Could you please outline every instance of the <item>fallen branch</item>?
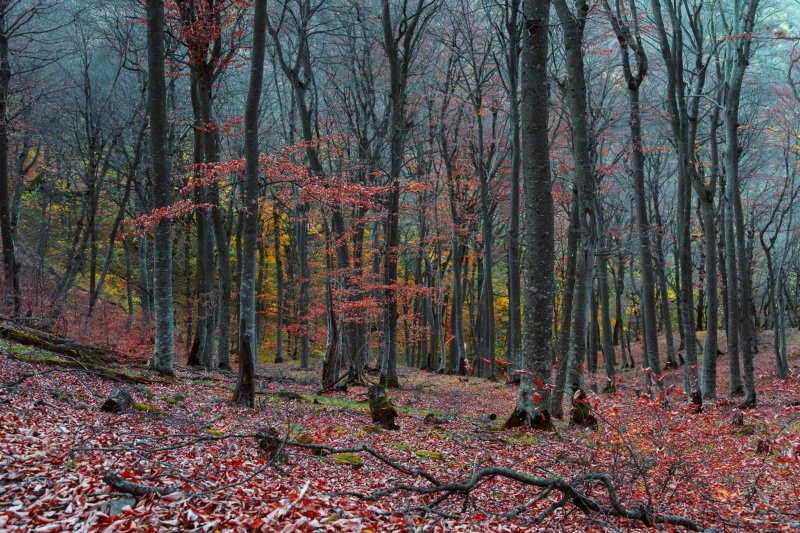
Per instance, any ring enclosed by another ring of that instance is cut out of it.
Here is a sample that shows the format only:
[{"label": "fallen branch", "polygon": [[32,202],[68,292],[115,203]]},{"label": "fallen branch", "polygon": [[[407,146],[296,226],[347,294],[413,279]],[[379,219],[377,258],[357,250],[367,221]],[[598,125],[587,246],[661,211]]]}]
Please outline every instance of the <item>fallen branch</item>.
[{"label": "fallen branch", "polygon": [[[660,514],[650,509],[629,509],[620,502],[616,493],[616,489],[607,474],[596,472],[590,473],[577,477],[570,481],[557,477],[539,478],[512,469],[501,467],[489,467],[478,470],[468,479],[463,481],[443,483],[424,470],[405,466],[387,457],[368,446],[340,449],[323,445],[289,442],[288,446],[332,453],[367,453],[387,465],[409,476],[425,478],[432,486],[417,486],[401,483],[367,494],[354,491],[344,491],[336,494],[353,496],[366,501],[377,501],[393,494],[401,492],[441,496],[446,495],[467,494],[478,486],[483,480],[497,477],[501,477],[527,485],[542,488],[548,493],[555,490],[562,494],[562,498],[555,502],[536,518],[539,523],[557,509],[571,502],[586,515],[598,514],[613,515],[641,522],[648,527],[657,524],[665,524],[681,526],[693,531],[704,531],[702,527],[690,519],[680,516],[668,514]],[[592,483],[603,485],[608,495],[609,504],[605,505],[581,491],[580,487]],[[518,508],[511,512],[512,517],[522,512]],[[442,499],[432,504],[419,509],[434,507]]]},{"label": "fallen branch", "polygon": [[25,380],[32,378],[34,376],[43,376],[50,373],[55,371],[53,370],[48,370],[45,372],[31,372],[26,370],[15,380],[8,383],[3,383],[0,387],[7,389],[12,389],[20,385],[25,382]]},{"label": "fallen branch", "polygon": [[108,473],[102,478],[111,488],[118,492],[125,493],[141,497],[153,493],[157,494],[161,496],[177,492],[177,489],[173,488],[147,485],[135,483],[124,479],[114,473]]},{"label": "fallen branch", "polygon": [[[285,447],[306,449],[323,455],[345,453],[365,453],[387,466],[412,478],[423,478],[430,485],[415,485],[408,483],[399,483],[368,493],[353,491],[335,492],[335,496],[351,496],[367,501],[378,501],[395,494],[401,493],[434,496],[432,500],[425,504],[409,507],[408,511],[443,513],[435,508],[453,495],[466,496],[487,480],[494,478],[502,478],[529,486],[543,489],[542,493],[506,514],[510,518],[520,514],[555,491],[561,495],[536,517],[536,522],[542,522],[554,512],[570,503],[587,516],[614,516],[640,522],[649,528],[658,525],[680,526],[692,531],[704,531],[703,527],[687,517],[658,512],[650,506],[642,505],[632,509],[622,503],[617,494],[617,488],[606,473],[590,472],[568,480],[551,474],[546,477],[538,477],[505,467],[493,466],[476,470],[469,478],[459,481],[443,482],[425,470],[405,465],[366,445],[347,448],[338,448],[326,445],[283,440]],[[124,480],[110,473],[103,479],[116,490],[135,495],[154,493],[162,495],[177,491],[171,488],[142,485]],[[150,450],[162,451],[206,441],[214,441],[229,438],[255,438],[258,434],[241,434],[216,437],[193,435],[154,436],[154,440],[172,437],[192,437],[191,442]],[[604,489],[607,501],[591,495],[598,488]],[[219,491],[215,489],[193,495],[195,497]],[[263,471],[269,464],[251,477]]]}]

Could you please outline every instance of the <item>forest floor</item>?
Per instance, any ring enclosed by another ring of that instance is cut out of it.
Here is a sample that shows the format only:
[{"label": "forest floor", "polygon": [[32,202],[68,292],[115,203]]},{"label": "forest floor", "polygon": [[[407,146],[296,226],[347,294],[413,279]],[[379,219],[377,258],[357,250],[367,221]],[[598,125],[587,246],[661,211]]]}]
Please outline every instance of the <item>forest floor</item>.
[{"label": "forest floor", "polygon": [[[319,368],[298,371],[296,362],[260,365],[256,409],[243,409],[230,404],[236,376],[219,372],[198,372],[181,366],[169,383],[146,371],[140,356],[119,361],[112,379],[90,369],[57,367],[59,356],[1,340],[0,347],[0,530],[53,531],[224,531],[228,530],[299,531],[326,530],[353,531],[457,530],[472,531],[650,529],[640,521],[612,516],[606,491],[596,483],[582,483],[577,478],[590,472],[607,473],[623,506],[632,510],[648,509],[651,519],[668,514],[688,518],[700,527],[723,531],[800,529],[800,385],[795,377],[786,383],[773,378],[770,351],[762,350],[757,363],[758,407],[744,412],[744,425],[734,425],[735,401],[706,402],[702,414],[692,414],[683,392],[671,386],[667,407],[635,392],[644,380],[641,371],[625,371],[616,394],[589,396],[600,426],[595,431],[569,427],[557,420],[555,433],[498,428],[514,407],[516,388],[508,384],[402,368],[400,389],[389,392],[400,413],[398,431],[383,430],[371,425],[365,387],[350,387],[345,393],[318,393]],[[473,490],[424,495],[403,490],[381,497],[377,491],[399,485],[432,487],[419,470],[442,482],[464,481],[483,467],[505,467],[547,479],[563,478],[603,505],[601,511],[581,510],[557,490],[549,491],[500,477],[484,478]],[[169,490],[137,497],[116,493],[102,479],[111,472],[133,482]],[[119,385],[133,391],[134,408],[121,414],[100,412],[99,405]],[[254,432],[269,425],[281,434],[280,460],[274,461],[257,447]],[[367,445],[388,463],[367,452],[319,454],[288,442],[346,448]],[[796,376],[800,362],[796,352],[790,361]],[[423,418],[432,412],[439,423],[429,425]],[[371,502],[343,490],[376,497]],[[119,381],[149,381],[121,385]]]}]

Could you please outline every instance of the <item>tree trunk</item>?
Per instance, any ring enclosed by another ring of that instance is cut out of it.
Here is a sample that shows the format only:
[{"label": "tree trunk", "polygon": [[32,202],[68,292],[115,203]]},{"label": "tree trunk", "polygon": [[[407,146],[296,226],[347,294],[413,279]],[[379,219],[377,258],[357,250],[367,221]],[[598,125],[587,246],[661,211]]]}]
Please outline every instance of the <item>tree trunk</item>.
[{"label": "tree trunk", "polygon": [[[153,202],[155,210],[166,207],[171,204],[171,188],[170,171],[166,144],[167,124],[163,34],[164,28],[164,7],[163,0],[151,0],[146,3],[148,48],[148,105],[151,139],[150,146],[153,181]],[[161,374],[173,374],[174,330],[172,275],[172,224],[170,218],[164,218],[156,225],[154,239],[154,270],[155,329],[154,364]]]},{"label": "tree trunk", "polygon": [[591,168],[590,147],[587,100],[582,48],[584,29],[589,6],[583,0],[577,3],[578,14],[572,14],[565,0],[553,0],[554,5],[562,26],[567,74],[566,96],[571,122],[573,137],[572,147],[575,170],[573,185],[575,192],[574,200],[579,202],[579,220],[581,231],[581,242],[577,265],[577,278],[567,365],[567,379],[568,391],[554,390],[555,401],[560,402],[565,391],[570,399],[583,385],[583,374],[586,355],[587,320],[593,273],[595,249],[594,181]]},{"label": "tree trunk", "polygon": [[2,250],[4,279],[3,294],[3,307],[15,316],[21,312],[21,294],[18,277],[19,273],[19,265],[16,258],[9,197],[9,166],[8,162],[9,152],[9,124],[8,111],[11,71],[9,55],[9,40],[7,15],[9,10],[9,0],[3,0],[0,4],[0,246]]},{"label": "tree trunk", "polygon": [[549,419],[550,387],[552,363],[552,336],[554,277],[554,215],[549,157],[547,60],[548,56],[548,31],[550,4],[549,0],[536,1],[526,0],[523,7],[525,24],[523,31],[521,66],[521,101],[520,106],[522,169],[526,192],[524,205],[525,213],[525,271],[523,356],[520,360],[520,382],[516,406],[506,425],[539,425]]},{"label": "tree trunk", "polygon": [[256,314],[256,295],[255,288],[259,225],[259,137],[258,133],[259,119],[259,107],[263,82],[266,30],[266,0],[255,0],[255,8],[253,22],[253,46],[251,52],[251,65],[249,85],[244,115],[245,125],[245,177],[243,194],[244,200],[243,243],[241,261],[239,327],[239,352],[240,362],[234,401],[242,405],[254,407],[255,385],[255,369],[258,359],[258,348]]}]

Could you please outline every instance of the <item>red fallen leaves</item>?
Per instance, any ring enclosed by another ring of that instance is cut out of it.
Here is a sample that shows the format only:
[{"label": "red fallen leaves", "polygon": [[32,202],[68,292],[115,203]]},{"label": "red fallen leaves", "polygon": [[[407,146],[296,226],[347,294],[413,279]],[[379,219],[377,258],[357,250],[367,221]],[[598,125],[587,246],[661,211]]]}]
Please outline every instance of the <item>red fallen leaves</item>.
[{"label": "red fallen leaves", "polygon": [[[708,527],[727,527],[722,520],[743,529],[759,529],[762,522],[778,523],[792,519],[777,511],[793,513],[800,495],[795,481],[800,443],[797,424],[783,427],[798,415],[797,408],[785,407],[797,392],[797,381],[785,384],[764,376],[759,382],[761,407],[745,415],[756,430],[754,435],[737,434],[728,422],[734,406],[709,403],[709,410],[691,418],[679,409],[685,400],[678,390],[668,389],[670,407],[664,408],[647,398],[634,397],[623,388],[611,396],[589,396],[602,422],[596,432],[559,429],[560,440],[529,431],[496,433],[475,429],[479,415],[511,412],[516,394],[514,387],[473,379],[462,383],[458,378],[402,369],[403,389],[392,392],[395,403],[415,410],[401,418],[402,432],[365,433],[368,416],[362,389],[318,397],[320,403],[271,401],[254,411],[242,411],[227,403],[229,381],[183,382],[149,387],[153,397],[146,401],[162,409],[160,413],[131,412],[118,416],[98,412],[94,395],[106,395],[115,384],[69,371],[33,376],[12,392],[0,388],[0,530],[55,531],[86,529],[111,531],[212,530],[407,530],[413,527],[476,530],[520,529],[554,500],[544,499],[516,518],[505,519],[505,513],[536,495],[529,488],[494,478],[472,493],[467,511],[456,520],[429,515],[403,515],[398,510],[426,502],[422,497],[405,495],[370,503],[332,493],[343,490],[375,491],[398,481],[416,483],[366,456],[360,470],[323,460],[307,451],[289,450],[287,463],[258,473],[266,464],[249,438],[206,441],[148,454],[124,449],[157,435],[149,448],[169,448],[188,441],[179,435],[207,436],[212,419],[227,426],[224,435],[249,432],[267,421],[280,430],[337,446],[366,443],[395,460],[425,469],[446,480],[466,479],[479,466],[498,465],[532,472],[541,467],[568,478],[592,469],[620,474],[619,498],[631,505],[643,505],[649,496],[631,464],[630,449],[647,467],[647,481],[657,511],[684,514]],[[111,517],[107,505],[113,497],[100,479],[110,469],[140,483],[174,486],[183,491],[162,497],[150,495]],[[554,514],[540,527],[579,530],[609,526],[608,518],[588,519],[572,509]],[[458,419],[437,429],[423,425],[422,416],[432,408],[461,415]],[[10,383],[24,371],[37,368],[0,357],[0,383]],[[308,395],[317,393],[312,383],[266,381],[268,392],[289,388]],[[267,375],[277,372],[288,378],[309,376],[294,371],[291,364],[260,368]],[[769,456],[754,453],[758,438],[772,443]],[[444,512],[462,513],[463,499],[453,497]],[[189,396],[174,406],[165,400],[180,391]],[[440,452],[443,460],[416,455],[421,449]],[[54,388],[70,395],[66,403],[49,396]],[[615,519],[610,524],[620,529],[639,525]],[[769,503],[751,494],[754,482]],[[53,404],[35,406],[40,399]]]}]

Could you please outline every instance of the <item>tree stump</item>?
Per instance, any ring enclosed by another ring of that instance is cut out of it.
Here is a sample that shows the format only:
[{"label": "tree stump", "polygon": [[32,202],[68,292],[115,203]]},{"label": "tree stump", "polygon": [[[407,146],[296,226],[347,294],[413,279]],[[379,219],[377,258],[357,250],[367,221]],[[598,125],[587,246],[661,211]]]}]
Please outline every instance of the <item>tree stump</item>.
[{"label": "tree stump", "polygon": [[400,428],[394,421],[398,414],[394,406],[386,395],[386,390],[384,385],[373,385],[368,388],[369,396],[369,405],[371,417],[373,422],[385,428],[395,430]]},{"label": "tree stump", "polygon": [[551,432],[555,431],[555,427],[552,421],[552,418],[547,408],[533,414],[523,410],[516,409],[503,425],[503,429],[519,427],[528,427],[539,430]]},{"label": "tree stump", "polygon": [[101,411],[107,412],[120,413],[125,411],[130,408],[133,402],[133,399],[131,395],[127,390],[120,388],[115,388],[101,406]]},{"label": "tree stump", "polygon": [[260,450],[265,453],[270,460],[273,460],[280,451],[282,446],[282,441],[277,431],[271,427],[267,427],[265,428],[261,428],[256,434],[255,439]]},{"label": "tree stump", "polygon": [[691,392],[691,401],[692,405],[690,413],[694,414],[698,414],[702,412],[703,408],[703,404],[702,395],[699,390],[696,389]]},{"label": "tree stump", "polygon": [[596,428],[598,423],[596,418],[591,413],[591,408],[586,395],[582,389],[579,389],[574,396],[572,406],[570,413],[570,426],[579,426],[592,429]]}]

